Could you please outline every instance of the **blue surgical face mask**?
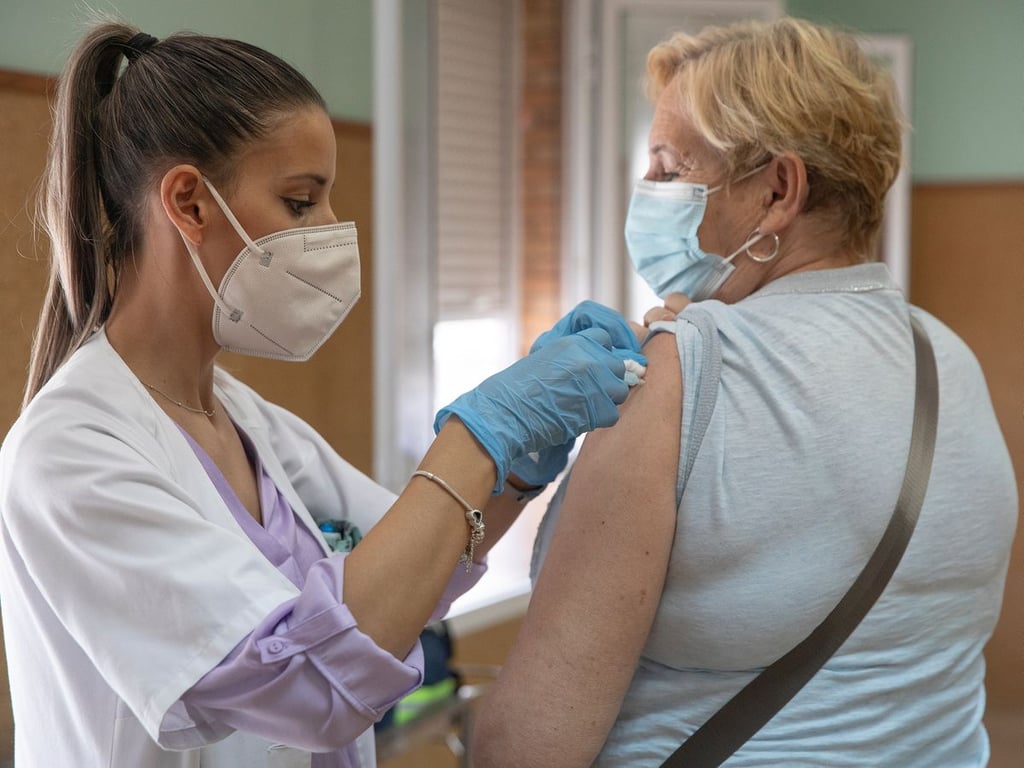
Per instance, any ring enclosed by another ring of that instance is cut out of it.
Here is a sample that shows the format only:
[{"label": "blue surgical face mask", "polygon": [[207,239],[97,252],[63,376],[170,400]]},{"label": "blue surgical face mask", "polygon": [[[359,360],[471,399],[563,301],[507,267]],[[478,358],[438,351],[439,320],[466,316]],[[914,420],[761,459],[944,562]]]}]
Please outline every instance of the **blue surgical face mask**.
[{"label": "blue surgical face mask", "polygon": [[[704,216],[708,196],[722,188],[683,182],[658,182],[642,180],[635,185],[626,221],[625,236],[630,257],[637,272],[660,298],[664,298],[671,293],[678,292],[687,295],[693,302],[713,297],[735,268],[732,260],[766,236],[757,231],[732,254],[724,257],[704,252],[699,245],[698,231]],[[761,166],[736,180],[741,180],[765,168]]]}]

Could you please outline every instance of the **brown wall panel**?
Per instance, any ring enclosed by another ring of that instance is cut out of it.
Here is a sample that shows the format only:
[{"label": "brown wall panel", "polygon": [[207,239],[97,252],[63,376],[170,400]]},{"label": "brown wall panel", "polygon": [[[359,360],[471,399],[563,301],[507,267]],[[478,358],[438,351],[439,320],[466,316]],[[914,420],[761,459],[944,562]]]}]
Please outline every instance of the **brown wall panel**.
[{"label": "brown wall panel", "polygon": [[[5,434],[19,411],[31,339],[48,274],[46,260],[36,257],[37,249],[32,227],[32,192],[36,188],[45,157],[49,133],[50,117],[45,91],[46,81],[40,78],[22,77],[8,74],[0,77],[0,176],[5,181],[0,187],[0,332],[4,341],[0,358],[0,435]],[[13,738],[5,659],[0,659],[0,763],[13,753]]]},{"label": "brown wall panel", "polygon": [[3,354],[0,358],[0,435],[6,433],[19,411],[31,341],[48,275],[45,237],[35,235],[33,228],[35,193],[44,164],[50,128],[50,118],[48,102],[42,90],[4,89],[0,80],[0,174],[5,183],[0,188],[0,325],[3,333]]},{"label": "brown wall panel", "polygon": [[[968,343],[984,371],[999,421],[1008,444],[1018,480],[1024,472],[1024,250],[1024,183],[991,185],[917,185],[912,192],[912,222],[911,301],[942,319]],[[986,717],[993,741],[993,767],[1016,765],[1024,751],[1024,530],[1017,531],[1000,622],[987,648],[989,711]]]}]

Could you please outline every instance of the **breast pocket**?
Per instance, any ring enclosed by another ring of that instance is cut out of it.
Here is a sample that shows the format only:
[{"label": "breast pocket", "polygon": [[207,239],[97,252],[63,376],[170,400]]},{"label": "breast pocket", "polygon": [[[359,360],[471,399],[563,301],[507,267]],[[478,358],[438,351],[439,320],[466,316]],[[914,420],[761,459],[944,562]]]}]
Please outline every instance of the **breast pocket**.
[{"label": "breast pocket", "polygon": [[311,768],[312,756],[310,752],[283,745],[272,745],[267,749],[266,768]]},{"label": "breast pocket", "polygon": [[312,754],[307,751],[279,744],[245,732],[236,732],[221,741],[202,748],[202,757],[199,768],[311,768]]}]

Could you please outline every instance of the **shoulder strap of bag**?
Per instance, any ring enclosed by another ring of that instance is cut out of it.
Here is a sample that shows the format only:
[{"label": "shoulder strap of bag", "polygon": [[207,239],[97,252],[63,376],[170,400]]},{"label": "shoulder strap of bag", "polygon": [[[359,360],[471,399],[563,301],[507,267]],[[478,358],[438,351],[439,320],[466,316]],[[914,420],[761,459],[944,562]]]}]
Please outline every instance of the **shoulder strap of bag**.
[{"label": "shoulder strap of bag", "polygon": [[872,556],[852,586],[824,621],[793,649],[768,667],[712,716],[663,763],[662,768],[715,768],[723,763],[785,706],[839,648],[852,633],[883,591],[900,561],[912,534],[926,493],[934,451],[939,396],[935,358],[928,336],[917,320],[911,315],[916,364],[916,391],[912,433],[905,477],[892,518]]}]

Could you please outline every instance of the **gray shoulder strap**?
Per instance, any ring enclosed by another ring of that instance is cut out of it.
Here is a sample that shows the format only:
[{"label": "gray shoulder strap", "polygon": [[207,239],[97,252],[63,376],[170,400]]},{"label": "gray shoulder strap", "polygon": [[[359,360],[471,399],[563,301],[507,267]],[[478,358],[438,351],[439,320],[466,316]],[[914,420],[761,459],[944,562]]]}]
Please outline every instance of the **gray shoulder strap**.
[{"label": "gray shoulder strap", "polygon": [[936,364],[932,346],[925,330],[911,313],[910,320],[914,341],[916,365],[916,391],[911,441],[903,484],[891,520],[873,554],[852,586],[822,623],[794,648],[767,668],[722,707],[663,763],[662,768],[714,768],[719,766],[765,725],[817,672],[848,638],[882,593],[899,563],[912,535],[924,500],[932,465],[937,424],[939,396]]}]

